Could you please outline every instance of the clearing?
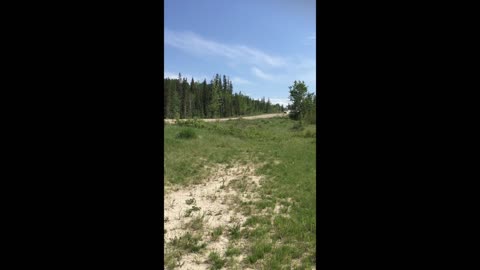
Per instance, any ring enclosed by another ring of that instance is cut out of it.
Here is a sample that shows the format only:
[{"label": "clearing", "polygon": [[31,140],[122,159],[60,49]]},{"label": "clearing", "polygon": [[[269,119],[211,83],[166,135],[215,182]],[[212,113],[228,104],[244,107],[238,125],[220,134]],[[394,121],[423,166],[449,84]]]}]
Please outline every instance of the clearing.
[{"label": "clearing", "polygon": [[[315,150],[316,146],[315,125],[300,126],[295,122],[283,116],[270,119],[236,120],[211,123],[191,120],[174,125],[165,125],[165,174],[164,217],[165,269],[315,269],[316,231],[316,213]],[[188,129],[196,135],[187,140],[176,135]]]}]

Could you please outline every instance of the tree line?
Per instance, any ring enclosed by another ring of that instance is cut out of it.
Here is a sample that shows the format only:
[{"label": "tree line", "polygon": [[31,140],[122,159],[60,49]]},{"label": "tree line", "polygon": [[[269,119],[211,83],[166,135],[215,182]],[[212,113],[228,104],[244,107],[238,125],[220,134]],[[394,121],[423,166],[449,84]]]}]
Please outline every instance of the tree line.
[{"label": "tree line", "polygon": [[203,82],[195,81],[193,77],[189,83],[187,78],[182,78],[180,72],[178,79],[164,78],[164,117],[172,119],[181,118],[181,119],[192,118],[218,118],[249,115],[281,112],[285,109],[278,104],[272,105],[269,99],[266,101],[264,97],[259,100],[253,99],[241,93],[233,93],[233,86],[231,81],[225,75],[221,76],[217,73],[208,84],[205,78]]}]

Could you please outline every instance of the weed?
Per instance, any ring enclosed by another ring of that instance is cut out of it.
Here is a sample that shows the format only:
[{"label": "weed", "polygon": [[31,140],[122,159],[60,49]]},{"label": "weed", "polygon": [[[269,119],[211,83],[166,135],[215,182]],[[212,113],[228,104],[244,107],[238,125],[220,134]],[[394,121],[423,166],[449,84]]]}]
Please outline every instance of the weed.
[{"label": "weed", "polygon": [[194,203],[195,202],[195,198],[190,198],[192,199],[188,199],[184,202],[188,205],[190,205]]},{"label": "weed", "polygon": [[240,224],[237,223],[232,226],[228,228],[228,231],[231,239],[234,240],[239,239],[241,235],[240,232]]},{"label": "weed", "polygon": [[213,241],[219,240],[217,239],[222,235],[223,231],[223,227],[222,226],[218,226],[220,227],[216,227],[210,234],[212,242]]},{"label": "weed", "polygon": [[186,210],[185,215],[183,216],[188,217],[190,217],[192,212],[197,211],[198,211],[202,208],[196,206],[192,206],[192,208]]},{"label": "weed", "polygon": [[296,122],[292,127],[291,129],[295,131],[302,131],[304,130],[304,126],[299,122]]},{"label": "weed", "polygon": [[316,136],[316,132],[311,130],[307,130],[304,134],[304,137],[307,138],[315,138]]},{"label": "weed", "polygon": [[228,257],[239,255],[241,254],[241,253],[240,249],[230,246],[229,246],[225,252],[225,256]]},{"label": "weed", "polygon": [[193,235],[189,232],[186,233],[186,234],[180,237],[176,237],[171,241],[171,245],[179,249],[189,252],[193,252],[195,253],[206,247],[206,243],[200,243],[201,237],[202,236],[197,235]]},{"label": "weed", "polygon": [[211,252],[208,257],[208,263],[210,263],[212,267],[209,269],[216,270],[221,269],[225,264],[226,260],[225,259],[221,259],[220,255],[216,252]]},{"label": "weed", "polygon": [[177,134],[176,138],[181,139],[193,139],[198,137],[198,136],[194,130],[190,128],[185,128],[187,129],[184,129]]},{"label": "weed", "polygon": [[199,217],[192,218],[192,220],[185,225],[185,227],[194,230],[192,231],[197,231],[203,228],[204,223],[203,216],[197,216]]},{"label": "weed", "polygon": [[264,241],[254,243],[250,251],[250,255],[246,258],[249,263],[254,263],[264,257],[266,253],[269,253],[272,249],[272,244]]},{"label": "weed", "polygon": [[177,267],[181,266],[179,262],[181,257],[182,256],[180,251],[176,250],[174,251],[170,251],[164,254],[164,264],[166,269],[171,270]]}]

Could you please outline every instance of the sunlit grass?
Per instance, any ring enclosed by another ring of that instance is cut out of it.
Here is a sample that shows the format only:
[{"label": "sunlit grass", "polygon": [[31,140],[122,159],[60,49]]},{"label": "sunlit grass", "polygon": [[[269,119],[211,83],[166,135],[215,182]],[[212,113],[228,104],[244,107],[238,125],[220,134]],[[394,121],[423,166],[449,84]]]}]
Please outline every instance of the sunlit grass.
[{"label": "sunlit grass", "polygon": [[[239,210],[248,217],[241,230],[235,223],[223,228],[223,234],[231,240],[247,239],[248,247],[240,251],[246,255],[244,263],[251,264],[250,268],[279,269],[290,265],[295,261],[299,270],[315,265],[316,231],[316,153],[316,125],[299,126],[297,122],[284,118],[275,118],[271,119],[245,120],[234,120],[216,123],[200,123],[185,125],[165,125],[164,156],[165,164],[164,185],[184,185],[203,181],[209,174],[209,166],[220,163],[225,164],[249,163],[262,164],[256,173],[265,177],[257,191],[262,199],[256,202],[238,204]],[[179,140],[176,135],[190,128],[198,136],[191,140]],[[212,263],[218,266],[224,262],[219,253],[211,257]],[[238,247],[231,247],[226,254],[221,255],[231,256],[239,252]],[[236,182],[231,185],[240,190],[246,189],[241,182]],[[219,229],[210,236],[216,240],[222,231]],[[273,213],[273,208],[281,206],[279,213]]]}]

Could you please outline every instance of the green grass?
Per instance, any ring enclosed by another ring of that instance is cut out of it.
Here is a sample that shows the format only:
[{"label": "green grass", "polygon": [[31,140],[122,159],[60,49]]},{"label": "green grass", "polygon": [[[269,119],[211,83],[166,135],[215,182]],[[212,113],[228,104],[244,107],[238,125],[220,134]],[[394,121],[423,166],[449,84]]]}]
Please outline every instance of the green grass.
[{"label": "green grass", "polygon": [[247,258],[247,261],[252,264],[256,262],[260,259],[264,258],[267,253],[271,252],[272,248],[272,244],[264,241],[260,241],[258,242],[253,244],[253,245],[251,249],[250,254]]},{"label": "green grass", "polygon": [[234,224],[227,229],[230,239],[233,240],[239,239],[241,235],[240,232],[240,224],[236,223],[238,224]]},{"label": "green grass", "polygon": [[216,227],[210,234],[212,242],[213,241],[219,240],[217,239],[222,235],[223,231],[223,227],[219,226],[220,227]]},{"label": "green grass", "polygon": [[192,139],[197,138],[197,135],[195,131],[191,128],[187,128],[182,130],[175,136],[180,139]]},{"label": "green grass", "polygon": [[225,252],[225,256],[227,257],[231,257],[234,256],[239,255],[241,254],[241,250],[238,248],[234,248],[236,247],[229,246]]},{"label": "green grass", "polygon": [[221,259],[220,255],[216,252],[211,252],[208,257],[208,261],[211,265],[211,268],[209,269],[216,270],[220,269],[225,265],[226,261],[225,259]]},{"label": "green grass", "polygon": [[178,238],[177,237],[171,242],[172,246],[180,250],[191,252],[195,253],[206,247],[206,243],[201,243],[201,236],[197,235],[194,235],[190,233],[186,233],[186,234]]},{"label": "green grass", "polygon": [[[231,240],[246,239],[249,246],[240,250],[246,255],[245,263],[251,264],[250,268],[279,269],[288,266],[295,260],[299,262],[298,269],[308,268],[315,264],[316,232],[316,183],[315,179],[316,169],[315,153],[316,143],[316,126],[306,124],[300,125],[295,121],[285,118],[274,118],[270,119],[246,120],[234,120],[216,123],[199,122],[182,125],[166,125],[164,142],[165,148],[164,159],[165,163],[164,178],[166,186],[199,183],[209,175],[208,165],[223,164],[233,166],[238,163],[266,164],[257,170],[256,174],[265,176],[261,187],[254,190],[261,196],[261,201],[250,203],[241,203],[237,205],[240,211],[248,217],[241,229],[233,223],[223,229],[222,233]],[[189,129],[193,130],[197,137],[189,140],[179,139],[175,136]],[[248,189],[242,181],[231,182],[231,187],[241,190]],[[283,206],[279,214],[274,214],[273,210],[278,203]],[[265,240],[272,240],[273,244]]]},{"label": "green grass", "polygon": [[186,224],[186,227],[192,231],[197,231],[203,228],[204,221],[203,218],[205,217],[201,216],[198,216],[194,218],[193,217],[191,221]]}]

